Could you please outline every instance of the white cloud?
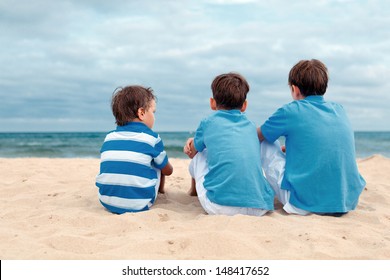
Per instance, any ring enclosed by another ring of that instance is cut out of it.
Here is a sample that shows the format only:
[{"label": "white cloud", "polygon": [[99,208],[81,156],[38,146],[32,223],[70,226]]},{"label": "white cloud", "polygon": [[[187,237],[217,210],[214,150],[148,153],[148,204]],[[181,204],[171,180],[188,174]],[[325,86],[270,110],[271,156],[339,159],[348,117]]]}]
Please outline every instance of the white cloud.
[{"label": "white cloud", "polygon": [[[33,1],[22,1],[16,6],[10,1],[5,0],[0,3],[0,72],[0,105],[1,131],[14,126],[23,131],[23,123],[15,120],[25,117],[27,126],[47,130],[58,128],[58,123],[62,123],[64,128],[71,129],[73,118],[75,130],[90,119],[100,120],[89,124],[97,130],[106,130],[112,128],[109,100],[114,88],[128,84],[140,84],[153,87],[159,99],[156,126],[161,130],[194,130],[200,119],[209,113],[208,100],[211,94],[210,85],[213,78],[222,72],[237,71],[243,74],[251,84],[248,115],[259,124],[277,108],[290,100],[287,84],[288,71],[300,59],[319,58],[328,65],[331,79],[326,97],[342,103],[347,108],[356,129],[372,129],[375,122],[375,129],[390,130],[387,119],[380,116],[389,115],[390,102],[387,97],[390,87],[388,80],[390,63],[389,34],[390,19],[387,15],[390,4],[383,0],[362,2],[346,1],[295,1],[288,3],[279,0],[270,2],[260,1],[165,1],[163,6],[160,1]],[[176,112],[187,111],[178,118]],[[66,125],[60,119],[70,120]]]},{"label": "white cloud", "polygon": [[239,4],[254,3],[257,1],[255,0],[210,0],[206,2],[209,2],[207,3],[218,4],[222,4],[220,5],[229,4]]}]

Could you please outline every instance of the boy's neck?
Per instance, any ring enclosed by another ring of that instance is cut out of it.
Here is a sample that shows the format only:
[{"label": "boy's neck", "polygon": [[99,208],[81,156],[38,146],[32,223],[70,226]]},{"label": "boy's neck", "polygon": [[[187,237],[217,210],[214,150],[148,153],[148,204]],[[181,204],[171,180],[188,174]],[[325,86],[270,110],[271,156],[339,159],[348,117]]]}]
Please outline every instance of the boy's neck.
[{"label": "boy's neck", "polygon": [[214,98],[210,98],[210,108],[215,111],[218,110],[238,110],[242,112],[244,112],[246,110],[247,106],[247,100],[245,100],[241,108],[227,108],[221,105],[218,105],[215,99]]}]

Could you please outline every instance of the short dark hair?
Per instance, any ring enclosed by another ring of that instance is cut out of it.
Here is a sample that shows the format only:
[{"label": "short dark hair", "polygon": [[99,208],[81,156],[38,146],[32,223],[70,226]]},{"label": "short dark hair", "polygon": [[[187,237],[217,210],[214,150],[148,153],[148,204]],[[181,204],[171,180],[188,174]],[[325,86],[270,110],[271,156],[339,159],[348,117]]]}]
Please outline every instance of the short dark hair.
[{"label": "short dark hair", "polygon": [[294,85],[298,87],[303,96],[316,95],[324,95],[326,91],[329,77],[328,76],[328,69],[321,61],[314,59],[310,60],[301,60],[291,69],[289,73],[288,82],[290,86]]},{"label": "short dark hair", "polygon": [[241,74],[231,72],[226,74],[222,74],[216,77],[213,81],[211,87],[213,95],[217,105],[221,108],[229,110],[234,109],[241,109],[246,99],[247,94],[249,91],[249,85],[245,78]]},{"label": "short dark hair", "polygon": [[151,105],[151,101],[156,99],[151,88],[147,88],[137,85],[132,86],[127,86],[123,88],[117,88],[114,92],[112,98],[111,106],[113,114],[116,120],[116,125],[122,126],[138,117],[138,109],[143,107],[146,111]]}]

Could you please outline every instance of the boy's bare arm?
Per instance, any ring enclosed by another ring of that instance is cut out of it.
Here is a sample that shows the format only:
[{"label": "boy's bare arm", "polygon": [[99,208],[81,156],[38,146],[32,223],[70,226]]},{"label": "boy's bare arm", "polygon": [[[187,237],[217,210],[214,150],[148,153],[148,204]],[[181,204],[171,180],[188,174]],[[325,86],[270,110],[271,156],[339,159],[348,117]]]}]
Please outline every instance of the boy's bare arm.
[{"label": "boy's bare arm", "polygon": [[165,193],[165,176],[168,176],[172,174],[173,172],[173,168],[170,162],[168,160],[168,162],[165,166],[165,167],[161,169],[161,173],[160,184],[158,192],[161,193]]},{"label": "boy's bare arm", "polygon": [[168,176],[172,174],[173,172],[173,167],[169,161],[168,162],[165,166],[165,167],[161,169],[161,173],[164,175]]},{"label": "boy's bare arm", "polygon": [[[258,137],[260,141],[261,142],[265,140],[266,140],[261,131],[261,130],[260,126],[258,129],[257,127],[257,131]],[[285,145],[282,145],[281,148],[282,152],[286,153],[284,152],[286,152],[286,148]]]},{"label": "boy's bare arm", "polygon": [[196,155],[197,151],[194,145],[194,138],[189,138],[186,143],[186,144],[183,149],[184,153],[188,155],[188,157],[192,159],[195,155]]},{"label": "boy's bare arm", "polygon": [[260,141],[260,142],[264,140],[265,140],[265,139],[261,131],[261,128],[259,127],[258,126],[257,131],[258,137]]}]

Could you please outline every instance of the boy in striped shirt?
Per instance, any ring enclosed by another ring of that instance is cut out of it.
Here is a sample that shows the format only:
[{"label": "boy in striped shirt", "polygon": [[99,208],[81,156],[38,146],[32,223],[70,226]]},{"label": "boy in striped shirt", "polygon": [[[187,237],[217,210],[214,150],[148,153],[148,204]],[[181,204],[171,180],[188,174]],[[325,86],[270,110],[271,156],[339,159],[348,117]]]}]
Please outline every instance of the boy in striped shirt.
[{"label": "boy in striped shirt", "polygon": [[107,134],[101,149],[101,157],[100,172],[96,179],[96,185],[99,189],[99,200],[104,207],[111,212],[119,214],[127,212],[135,212],[148,210],[154,203],[158,192],[164,193],[164,177],[172,174],[173,168],[169,161],[160,136],[152,130],[155,119],[154,115],[156,107],[155,97],[151,88],[145,88],[141,86],[127,86],[116,91],[113,96],[111,105],[113,114],[116,120],[117,128]]}]

